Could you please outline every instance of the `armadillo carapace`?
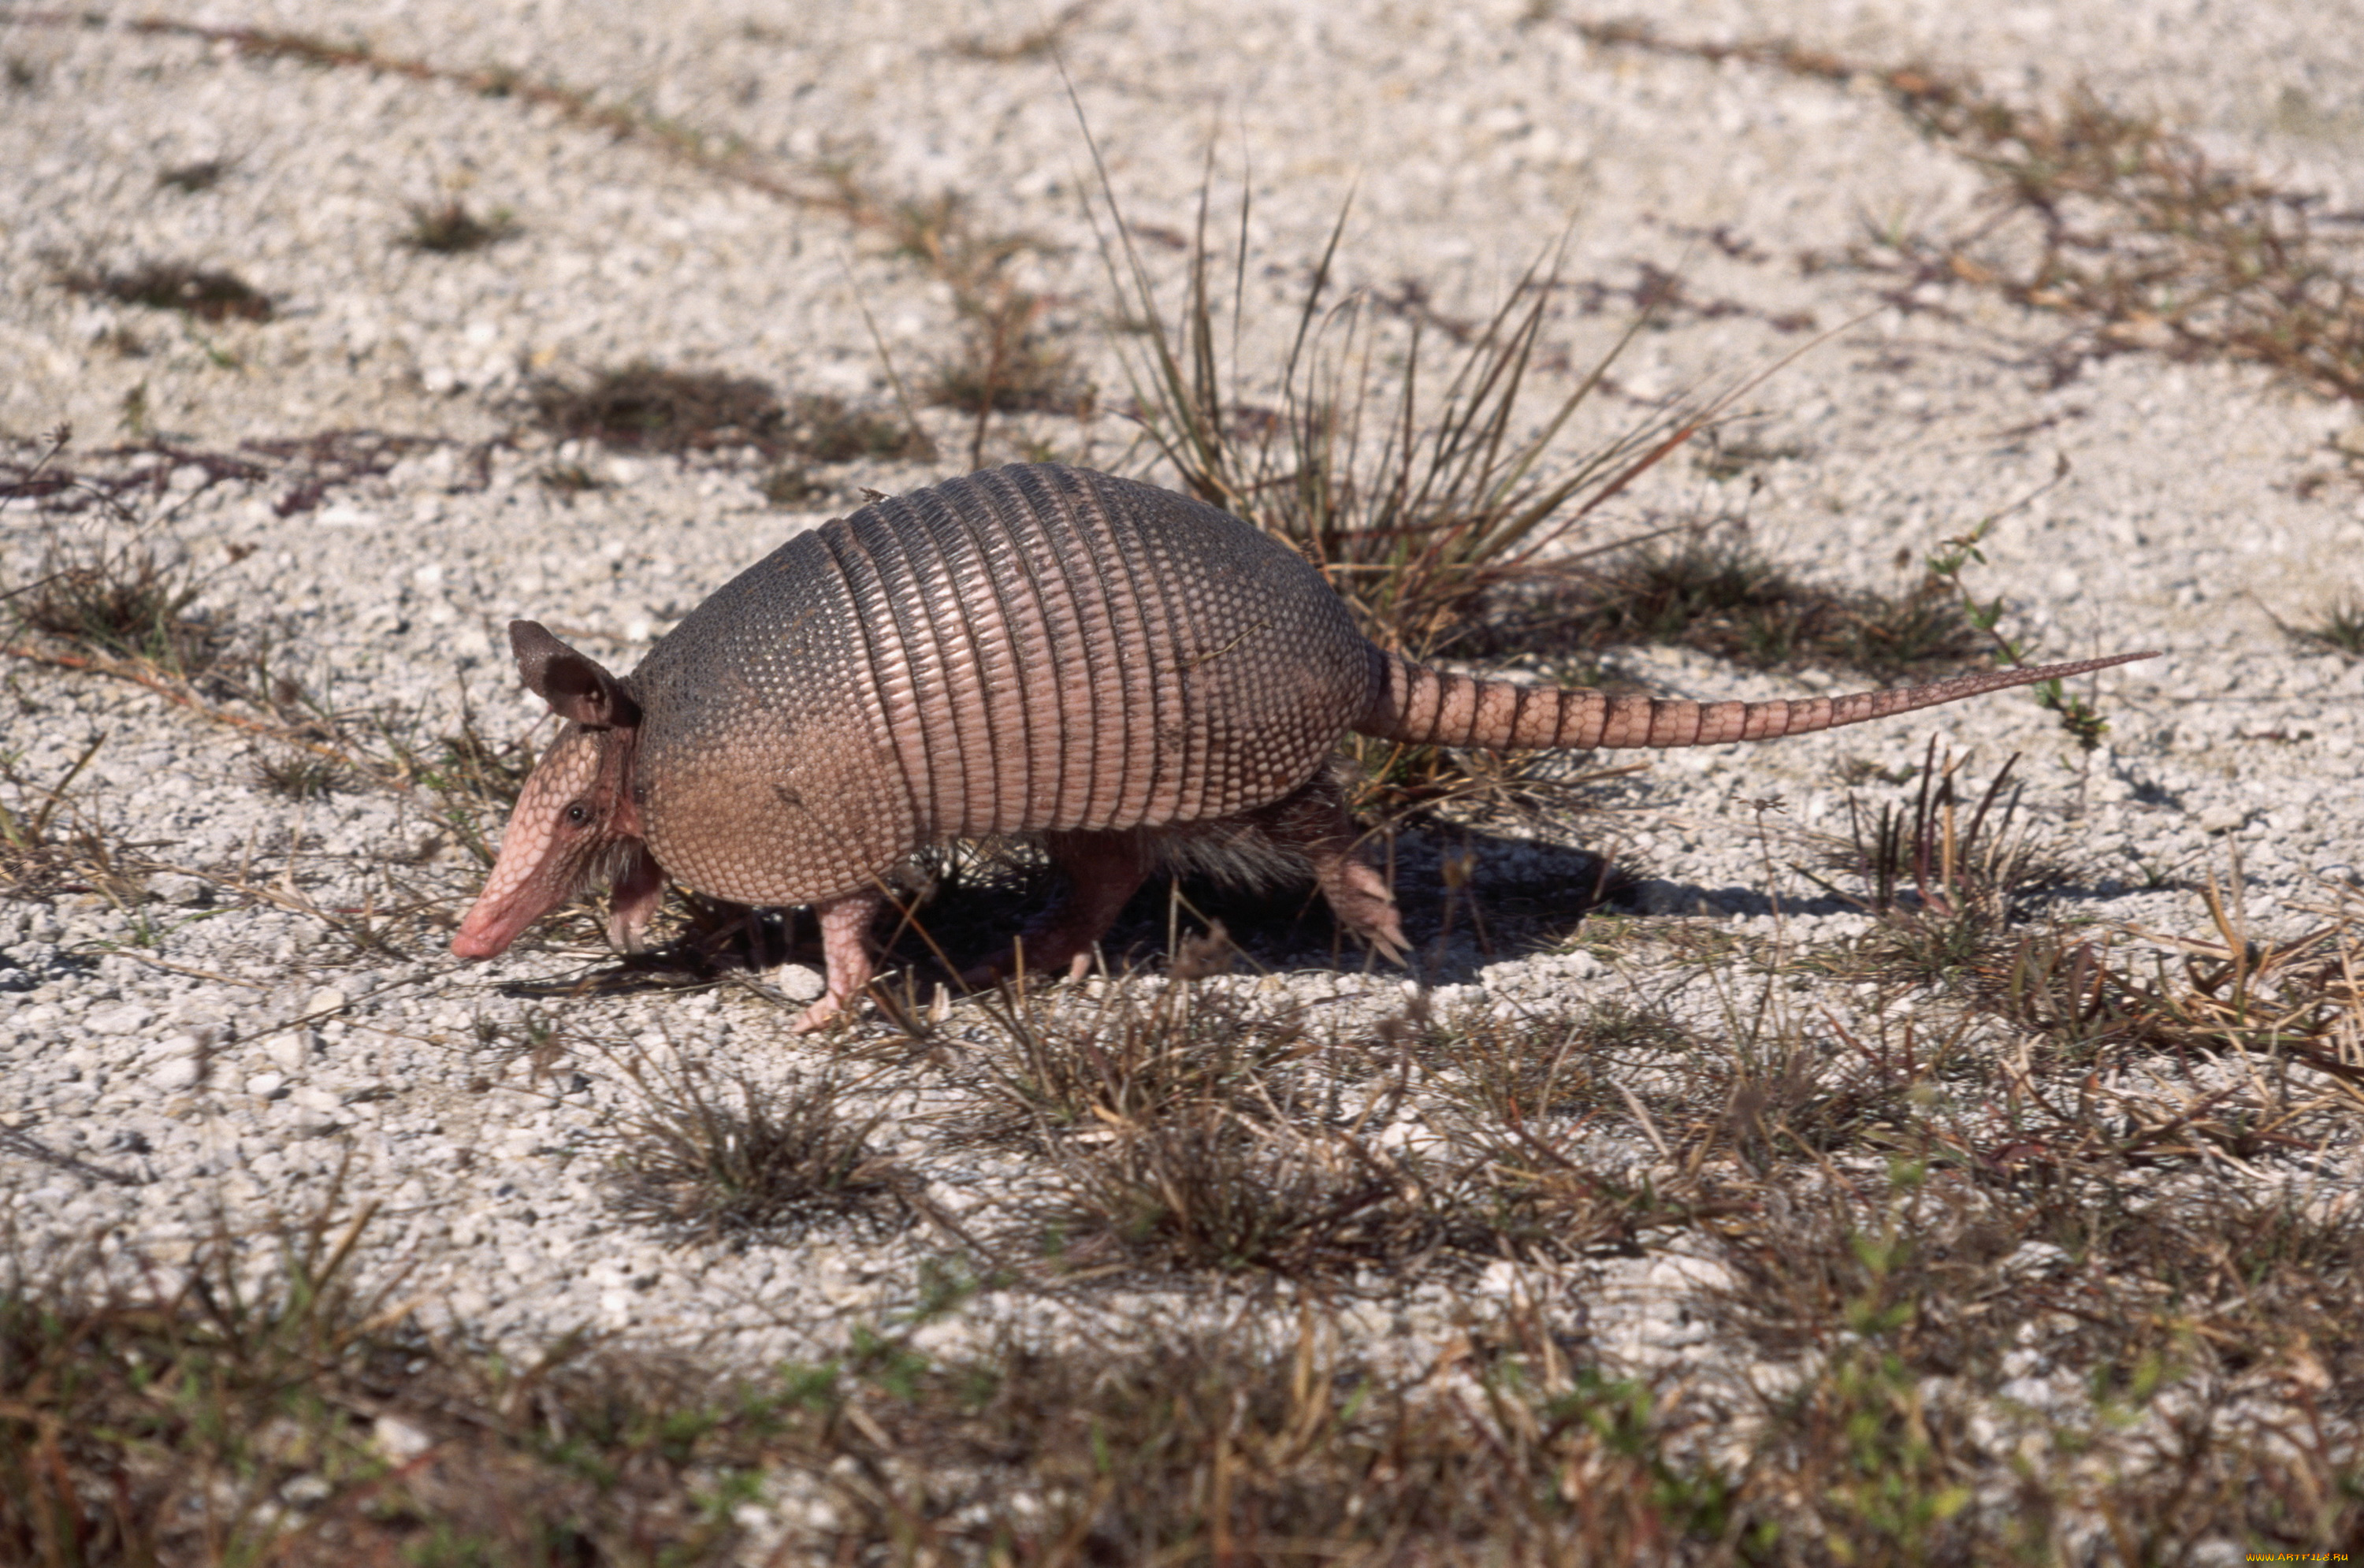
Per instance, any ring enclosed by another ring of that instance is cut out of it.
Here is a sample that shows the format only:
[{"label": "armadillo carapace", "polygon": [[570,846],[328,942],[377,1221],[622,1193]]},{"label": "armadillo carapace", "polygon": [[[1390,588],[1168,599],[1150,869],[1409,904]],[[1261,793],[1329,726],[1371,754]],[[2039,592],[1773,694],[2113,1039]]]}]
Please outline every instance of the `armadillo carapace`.
[{"label": "armadillo carapace", "polygon": [[812,905],[822,929],[828,989],[797,1025],[812,1029],[840,1012],[869,981],[866,933],[896,866],[925,845],[984,835],[1037,835],[1072,887],[1022,945],[1030,967],[1076,967],[1164,854],[1212,847],[1213,858],[1303,863],[1344,925],[1392,958],[1405,950],[1390,891],[1362,858],[1330,764],[1347,729],[1402,741],[1489,748],[1682,746],[1800,734],[2114,664],[2142,654],[1961,677],[1924,686],[1798,701],[1701,703],[1470,680],[1388,655],[1366,639],[1318,572],[1290,550],[1214,506],[1144,484],[1064,466],[1027,464],[978,473],[873,505],[793,539],[700,604],[621,681],[531,621],[509,628],[522,677],[567,723],[522,790],[488,883],[452,943],[467,958],[497,955],[534,920],[604,877],[614,882],[610,940],[636,947],[668,880],[751,906]]}]

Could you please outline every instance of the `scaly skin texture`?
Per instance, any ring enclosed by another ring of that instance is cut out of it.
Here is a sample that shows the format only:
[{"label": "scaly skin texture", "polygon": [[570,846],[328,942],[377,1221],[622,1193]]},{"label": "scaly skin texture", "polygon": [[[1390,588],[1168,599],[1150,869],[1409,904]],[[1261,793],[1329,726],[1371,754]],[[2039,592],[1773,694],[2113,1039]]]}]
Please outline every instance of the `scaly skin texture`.
[{"label": "scaly skin texture", "polygon": [[1925,686],[1799,702],[1708,703],[1525,687],[1445,674],[1384,654],[1355,631],[1344,605],[1305,561],[1245,523],[1193,499],[1089,472],[1040,465],[1007,467],[876,503],[791,540],[701,603],[622,681],[528,621],[510,628],[522,676],[568,722],[521,794],[491,878],[452,945],[467,958],[497,955],[532,921],[604,877],[617,882],[610,940],[636,947],[668,878],[706,894],[754,905],[812,905],[822,924],[828,990],[797,1025],[813,1029],[839,1015],[869,980],[865,934],[893,868],[923,846],[985,834],[1038,834],[1073,891],[1017,949],[970,972],[975,982],[1027,968],[1079,971],[1121,906],[1163,858],[1229,860],[1232,841],[1311,873],[1343,923],[1392,958],[1406,951],[1391,895],[1356,848],[1330,760],[1348,728],[1397,740],[1486,748],[1678,746],[1802,733],[2110,666],[2144,654],[1963,677]]}]

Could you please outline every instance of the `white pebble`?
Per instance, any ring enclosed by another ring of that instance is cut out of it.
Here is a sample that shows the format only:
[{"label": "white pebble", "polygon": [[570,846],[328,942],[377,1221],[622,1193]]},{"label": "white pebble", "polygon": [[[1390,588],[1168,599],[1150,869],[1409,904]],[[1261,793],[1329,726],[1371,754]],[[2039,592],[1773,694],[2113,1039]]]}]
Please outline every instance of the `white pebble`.
[{"label": "white pebble", "polygon": [[825,980],[820,972],[802,964],[784,963],[775,972],[774,983],[782,993],[791,1000],[798,1002],[811,1002],[821,996],[826,989]]}]

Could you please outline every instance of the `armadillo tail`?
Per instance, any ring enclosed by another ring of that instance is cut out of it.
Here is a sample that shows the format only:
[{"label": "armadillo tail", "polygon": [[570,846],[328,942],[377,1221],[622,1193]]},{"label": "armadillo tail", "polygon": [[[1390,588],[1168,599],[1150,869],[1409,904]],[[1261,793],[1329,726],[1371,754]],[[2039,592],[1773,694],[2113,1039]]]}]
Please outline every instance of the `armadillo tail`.
[{"label": "armadillo tail", "polygon": [[1772,739],[1868,721],[2002,689],[2076,675],[2157,655],[2137,652],[2091,660],[1966,675],[1922,685],[1799,700],[1708,703],[1574,689],[1527,686],[1438,672],[1399,658],[1390,658],[1377,699],[1353,729],[1385,740],[1494,750],[1674,747]]}]

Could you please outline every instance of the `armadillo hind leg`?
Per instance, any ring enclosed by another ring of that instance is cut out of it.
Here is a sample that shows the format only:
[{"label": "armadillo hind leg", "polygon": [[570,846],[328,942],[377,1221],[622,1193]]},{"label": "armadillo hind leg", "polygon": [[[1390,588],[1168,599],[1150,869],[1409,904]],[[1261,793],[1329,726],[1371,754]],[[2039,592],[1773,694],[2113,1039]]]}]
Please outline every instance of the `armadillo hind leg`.
[{"label": "armadillo hind leg", "polygon": [[1340,925],[1393,962],[1403,963],[1410,955],[1396,903],[1384,877],[1363,855],[1364,837],[1347,810],[1339,778],[1333,770],[1326,770],[1290,795],[1245,815],[1244,819],[1284,852],[1303,857]]},{"label": "armadillo hind leg", "polygon": [[883,901],[882,892],[864,889],[814,906],[821,929],[826,980],[824,995],[791,1022],[792,1032],[814,1032],[850,1012],[851,1004],[867,984],[874,971],[867,940],[870,927]]},{"label": "armadillo hind leg", "polygon": [[1042,975],[1064,972],[1077,979],[1088,969],[1094,947],[1156,864],[1154,833],[1137,829],[1119,831],[1054,831],[1043,835],[1044,850],[1071,884],[1065,897],[1022,936],[1020,946],[963,974],[965,984],[987,985],[1015,973],[1021,956],[1026,970]]}]

